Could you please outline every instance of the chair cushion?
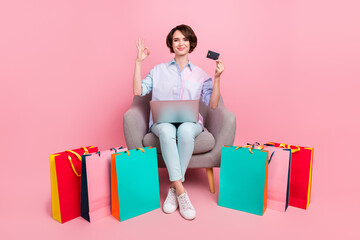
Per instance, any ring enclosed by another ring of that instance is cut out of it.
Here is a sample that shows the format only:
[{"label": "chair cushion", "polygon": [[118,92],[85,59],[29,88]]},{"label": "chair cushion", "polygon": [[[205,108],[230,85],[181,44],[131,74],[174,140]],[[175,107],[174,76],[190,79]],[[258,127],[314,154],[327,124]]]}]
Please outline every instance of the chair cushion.
[{"label": "chair cushion", "polygon": [[[214,148],[215,144],[215,140],[212,134],[205,128],[204,127],[204,131],[198,135],[195,139],[195,142],[193,154],[198,154],[205,153],[210,151]],[[143,144],[145,147],[150,146],[156,147],[158,153],[161,153],[160,142],[157,136],[151,132],[145,135],[143,139]]]}]

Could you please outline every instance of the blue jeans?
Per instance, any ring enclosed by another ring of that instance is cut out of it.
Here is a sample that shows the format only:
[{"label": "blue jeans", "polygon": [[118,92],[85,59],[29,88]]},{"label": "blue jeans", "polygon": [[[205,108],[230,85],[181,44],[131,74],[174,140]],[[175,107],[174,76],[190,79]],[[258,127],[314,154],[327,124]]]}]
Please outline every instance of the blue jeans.
[{"label": "blue jeans", "polygon": [[151,130],[159,139],[163,158],[167,168],[169,175],[170,181],[176,181],[181,179],[183,183],[185,180],[185,173],[190,160],[193,153],[194,145],[195,138],[203,131],[202,127],[199,123],[185,122],[180,124],[164,123],[156,123],[152,125]]}]

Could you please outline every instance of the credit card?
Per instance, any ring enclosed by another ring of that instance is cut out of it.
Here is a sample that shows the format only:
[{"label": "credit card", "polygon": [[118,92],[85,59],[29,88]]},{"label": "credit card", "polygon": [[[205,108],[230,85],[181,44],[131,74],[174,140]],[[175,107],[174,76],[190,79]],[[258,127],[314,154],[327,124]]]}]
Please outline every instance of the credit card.
[{"label": "credit card", "polygon": [[214,59],[212,60],[217,60],[218,59],[220,54],[209,50],[207,54],[207,58]]}]

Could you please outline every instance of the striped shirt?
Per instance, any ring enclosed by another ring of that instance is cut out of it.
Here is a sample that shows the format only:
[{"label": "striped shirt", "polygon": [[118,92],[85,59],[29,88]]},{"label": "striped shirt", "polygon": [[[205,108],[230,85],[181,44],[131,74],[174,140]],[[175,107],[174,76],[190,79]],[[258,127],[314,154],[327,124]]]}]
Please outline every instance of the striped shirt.
[{"label": "striped shirt", "polygon": [[[170,62],[158,64],[152,69],[142,82],[142,97],[152,91],[152,100],[156,101],[161,100],[197,100],[201,98],[206,105],[209,105],[210,98],[213,90],[212,85],[212,78],[208,75],[200,68],[194,65],[189,61],[187,65],[180,71],[179,65],[178,65],[173,58]],[[150,110],[149,129],[150,129],[153,123],[151,111]],[[203,127],[203,118],[199,112],[199,122]]]}]

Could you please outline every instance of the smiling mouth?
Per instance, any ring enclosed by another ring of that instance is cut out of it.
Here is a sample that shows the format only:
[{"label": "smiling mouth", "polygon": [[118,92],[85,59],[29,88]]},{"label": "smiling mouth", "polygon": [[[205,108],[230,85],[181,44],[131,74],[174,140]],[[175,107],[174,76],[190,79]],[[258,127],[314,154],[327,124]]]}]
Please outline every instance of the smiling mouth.
[{"label": "smiling mouth", "polygon": [[183,50],[186,48],[178,48],[178,50],[182,51]]}]

